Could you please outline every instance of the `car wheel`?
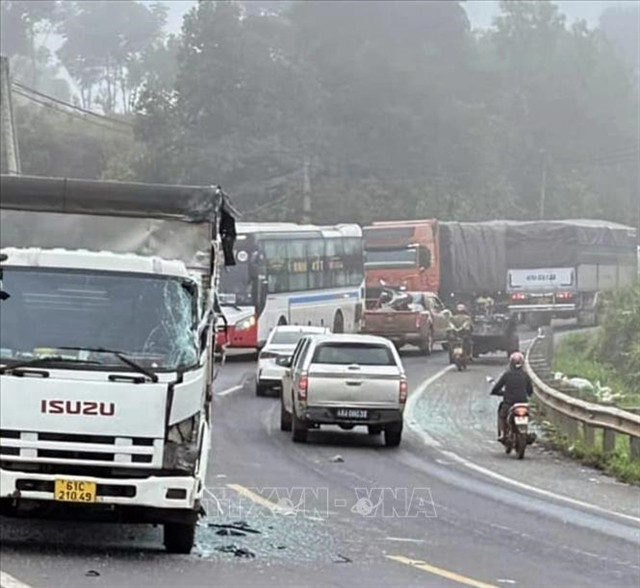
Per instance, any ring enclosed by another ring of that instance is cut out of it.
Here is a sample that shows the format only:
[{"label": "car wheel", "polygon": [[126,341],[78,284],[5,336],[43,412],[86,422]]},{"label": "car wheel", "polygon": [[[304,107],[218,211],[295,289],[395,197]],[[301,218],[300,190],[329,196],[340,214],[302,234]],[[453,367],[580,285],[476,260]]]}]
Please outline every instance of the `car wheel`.
[{"label": "car wheel", "polygon": [[294,408],[292,411],[292,440],[297,443],[306,443],[308,435],[308,429],[307,424],[299,419],[296,414]]},{"label": "car wheel", "polygon": [[431,355],[433,350],[433,330],[430,328],[427,332],[425,338],[421,344],[420,349],[424,355]]},{"label": "car wheel", "polygon": [[382,427],[379,425],[369,425],[368,428],[368,434],[371,435],[380,435],[382,431]]},{"label": "car wheel", "polygon": [[292,419],[291,414],[287,412],[284,406],[284,403],[281,398],[280,425],[280,431],[290,432],[292,429]]},{"label": "car wheel", "polygon": [[260,383],[261,382],[256,382],[256,396],[260,397],[264,397],[267,393],[267,389],[265,385]]},{"label": "car wheel", "polygon": [[402,422],[398,423],[395,423],[387,426],[384,431],[385,437],[385,445],[388,447],[396,447],[400,445],[402,434]]},{"label": "car wheel", "polygon": [[179,554],[189,554],[194,546],[195,540],[195,532],[196,524],[195,523],[165,523],[163,527],[163,540],[166,551],[170,553]]}]

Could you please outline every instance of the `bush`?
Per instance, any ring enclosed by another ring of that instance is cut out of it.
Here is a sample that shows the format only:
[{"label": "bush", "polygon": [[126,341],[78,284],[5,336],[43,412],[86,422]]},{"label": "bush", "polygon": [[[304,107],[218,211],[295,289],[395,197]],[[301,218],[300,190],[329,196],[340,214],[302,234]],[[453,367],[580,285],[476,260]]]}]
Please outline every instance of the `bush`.
[{"label": "bush", "polygon": [[607,309],[603,323],[603,327],[595,339],[594,344],[589,354],[590,358],[608,365],[616,371],[625,382],[631,392],[640,394],[640,282],[634,286],[620,291],[614,295]]},{"label": "bush", "polygon": [[[636,285],[617,293],[610,298],[602,327],[597,334],[579,333],[564,337],[557,347],[554,359],[554,368],[570,377],[580,377],[611,388],[613,392],[620,395],[616,403],[621,406],[640,406],[640,285]],[[597,401],[595,395],[575,392],[577,396],[589,401]]]}]

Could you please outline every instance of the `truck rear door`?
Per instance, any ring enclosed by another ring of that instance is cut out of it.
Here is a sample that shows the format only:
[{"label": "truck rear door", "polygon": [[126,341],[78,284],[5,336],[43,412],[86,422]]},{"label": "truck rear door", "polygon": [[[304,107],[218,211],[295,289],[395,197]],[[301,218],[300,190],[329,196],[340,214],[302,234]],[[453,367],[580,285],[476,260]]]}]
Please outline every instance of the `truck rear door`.
[{"label": "truck rear door", "polygon": [[420,328],[421,324],[421,317],[419,312],[411,312],[390,310],[388,311],[369,311],[365,312],[365,322],[363,332],[385,336],[404,335],[417,332]]},{"label": "truck rear door", "polygon": [[310,406],[345,406],[397,407],[399,399],[400,382],[402,371],[390,346],[385,344],[350,342],[326,342],[319,345],[315,350],[308,369],[309,379],[307,401]]}]

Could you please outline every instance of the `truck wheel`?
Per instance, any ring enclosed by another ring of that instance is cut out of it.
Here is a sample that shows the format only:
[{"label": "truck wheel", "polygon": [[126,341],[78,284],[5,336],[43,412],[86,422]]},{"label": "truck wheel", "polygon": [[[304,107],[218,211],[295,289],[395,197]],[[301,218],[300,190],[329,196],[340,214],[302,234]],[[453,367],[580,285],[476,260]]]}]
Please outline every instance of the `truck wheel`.
[{"label": "truck wheel", "polygon": [[163,527],[163,540],[165,548],[168,553],[181,554],[189,554],[194,546],[195,538],[195,534],[196,522],[192,523],[165,523]]},{"label": "truck wheel", "polygon": [[308,435],[308,429],[307,424],[299,419],[296,414],[294,409],[292,412],[292,440],[297,443],[306,443]]},{"label": "truck wheel", "polygon": [[263,397],[267,395],[267,389],[265,385],[258,382],[256,382],[256,396],[261,397]]},{"label": "truck wheel", "polygon": [[400,445],[402,434],[402,422],[388,425],[385,429],[384,433],[385,437],[385,445],[388,447],[396,447]]},{"label": "truck wheel", "polygon": [[283,401],[281,399],[280,424],[280,431],[290,432],[292,429],[292,419],[291,414],[286,411]]}]

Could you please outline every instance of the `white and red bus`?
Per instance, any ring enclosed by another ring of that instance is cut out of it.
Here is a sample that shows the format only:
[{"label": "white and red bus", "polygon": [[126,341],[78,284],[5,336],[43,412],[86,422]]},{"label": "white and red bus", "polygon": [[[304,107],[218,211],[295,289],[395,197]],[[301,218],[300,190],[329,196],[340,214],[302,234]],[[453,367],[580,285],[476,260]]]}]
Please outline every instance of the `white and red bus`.
[{"label": "white and red bus", "polygon": [[277,325],[302,325],[327,326],[334,332],[359,332],[364,308],[364,266],[362,228],[355,224],[344,224],[333,226],[316,226],[287,223],[238,223],[235,251],[236,265],[224,269],[220,277],[219,298],[227,324],[227,332],[218,334],[218,344],[238,348],[259,348],[263,346],[270,331]]}]

